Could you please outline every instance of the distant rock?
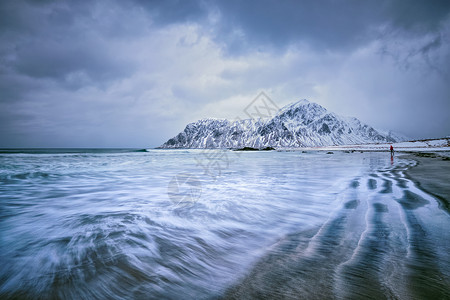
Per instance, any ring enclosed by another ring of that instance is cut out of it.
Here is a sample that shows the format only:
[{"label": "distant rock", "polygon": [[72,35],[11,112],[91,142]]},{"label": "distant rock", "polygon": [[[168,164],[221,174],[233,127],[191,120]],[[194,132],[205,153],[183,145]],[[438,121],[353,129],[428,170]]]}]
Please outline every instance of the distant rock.
[{"label": "distant rock", "polygon": [[242,148],[236,149],[233,151],[259,151],[259,149],[250,147],[244,147]]},{"label": "distant rock", "polygon": [[234,151],[269,151],[276,150],[275,148],[271,147],[259,148],[261,149],[250,147],[244,147],[242,148],[234,149]]}]

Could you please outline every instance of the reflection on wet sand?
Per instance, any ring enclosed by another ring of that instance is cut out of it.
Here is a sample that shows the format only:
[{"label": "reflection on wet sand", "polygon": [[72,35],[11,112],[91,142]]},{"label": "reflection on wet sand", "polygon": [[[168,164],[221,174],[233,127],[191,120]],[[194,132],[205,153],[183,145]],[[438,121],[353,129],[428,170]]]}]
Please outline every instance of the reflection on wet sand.
[{"label": "reflection on wet sand", "polygon": [[450,265],[448,252],[450,251],[448,228],[449,220],[447,213],[439,208],[434,198],[420,190],[403,175],[407,166],[400,166],[388,171],[381,171],[364,178],[355,178],[341,196],[347,200],[335,214],[321,226],[314,229],[287,235],[272,247],[265,257],[259,261],[243,279],[225,293],[225,299],[450,299]]}]

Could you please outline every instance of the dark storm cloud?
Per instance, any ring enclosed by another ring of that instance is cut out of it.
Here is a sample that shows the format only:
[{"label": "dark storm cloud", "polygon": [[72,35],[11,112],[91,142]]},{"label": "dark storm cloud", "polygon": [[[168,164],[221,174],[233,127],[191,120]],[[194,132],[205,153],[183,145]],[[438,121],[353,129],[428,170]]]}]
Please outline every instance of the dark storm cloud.
[{"label": "dark storm cloud", "polygon": [[118,76],[124,76],[127,66],[125,62],[122,65],[119,60],[112,57],[103,47],[97,51],[89,50],[83,43],[75,42],[59,44],[52,41],[34,41],[17,49],[15,61],[11,64],[19,74],[26,74],[32,77],[48,77],[56,79],[63,79],[68,74],[75,72],[84,72],[92,78],[103,79]]},{"label": "dark storm cloud", "polygon": [[166,0],[133,0],[137,5],[145,9],[150,15],[153,21],[161,25],[165,25],[173,23],[198,22],[204,19],[208,13],[208,8],[204,1]]},{"label": "dark storm cloud", "polygon": [[398,0],[394,1],[386,1],[382,4],[383,12],[394,27],[399,27],[407,30],[422,31],[433,31],[438,30],[443,20],[448,17],[450,10],[450,2],[446,0],[417,0],[413,1],[405,0]]},{"label": "dark storm cloud", "polygon": [[[125,4],[112,1],[85,2],[81,1],[3,1],[0,5],[0,33],[4,42],[13,48],[14,58],[8,62],[10,66],[17,68],[18,72],[35,76],[60,77],[75,71],[85,71],[95,77],[119,75],[126,64],[117,60],[106,50],[108,46],[102,43],[101,37],[110,34],[118,36],[123,29],[125,35],[143,31],[143,28],[124,29],[130,20],[126,19],[105,24],[101,20],[106,17],[109,9],[142,9],[147,12],[152,23],[157,26],[189,22],[202,24],[206,27],[211,25],[217,41],[227,47],[231,51],[255,51],[258,47],[274,49],[282,49],[293,43],[305,43],[319,50],[339,49],[348,50],[377,37],[380,33],[377,27],[388,26],[386,31],[405,30],[405,34],[422,34],[438,31],[442,20],[448,16],[450,9],[450,1],[443,0],[421,1],[361,1],[357,0],[339,1],[334,0],[316,1],[312,0],[300,1],[293,0],[277,1],[240,1],[236,0],[207,2],[203,1],[160,0],[156,1],[136,0]],[[215,13],[219,14],[219,21],[210,25],[207,17]],[[94,16],[95,8],[107,11]],[[421,49],[426,52],[430,44]],[[93,37],[91,30],[99,35]],[[111,15],[112,20],[119,15]]]},{"label": "dark storm cloud", "polygon": [[[245,47],[253,45],[268,46],[274,48],[282,48],[291,43],[306,42],[317,48],[346,48],[365,38],[367,24],[371,24],[377,16],[372,13],[376,7],[373,2],[351,1],[350,5],[343,5],[337,1],[263,1],[257,2],[225,1],[217,3],[222,16],[220,27],[221,31],[231,38],[237,39],[239,43]],[[244,34],[239,36],[232,33],[240,29]]]},{"label": "dark storm cloud", "polygon": [[221,16],[218,32],[219,39],[224,36],[228,39],[227,44],[236,52],[253,50],[257,47],[268,47],[272,49],[282,49],[286,46],[293,43],[306,43],[318,50],[348,50],[378,37],[380,33],[378,27],[387,26],[385,30],[389,31],[403,30],[411,34],[423,34],[439,30],[440,22],[448,16],[450,9],[450,1],[442,0],[433,0],[409,1],[405,0],[391,1],[363,1],[355,0],[341,1],[333,0],[317,1],[313,0],[299,1],[294,0],[278,1],[263,0],[259,1],[247,1],[231,0],[229,1],[216,1],[216,6]]},{"label": "dark storm cloud", "polygon": [[[33,77],[49,77],[62,80],[69,74],[75,72],[85,73],[92,80],[104,80],[130,75],[134,67],[132,62],[121,60],[109,47],[108,42],[103,40],[107,35],[119,36],[122,30],[124,35],[138,34],[146,28],[125,28],[130,19],[115,20],[119,15],[112,14],[110,23],[105,24],[104,19],[108,18],[108,11],[112,9],[141,9],[147,12],[152,24],[156,26],[163,26],[175,23],[193,22],[202,24],[206,27],[211,25],[217,41],[233,54],[269,49],[284,51],[285,47],[291,44],[304,43],[318,50],[348,50],[376,38],[380,33],[377,27],[385,25],[388,31],[405,30],[405,33],[422,34],[439,30],[440,23],[450,12],[450,1],[408,1],[404,0],[392,1],[360,1],[356,0],[340,1],[333,0],[319,1],[290,1],[239,1],[235,0],[207,2],[201,1],[162,0],[154,1],[136,0],[127,4],[111,1],[88,2],[80,1],[3,1],[0,5],[0,33],[3,43],[2,52],[7,54],[3,59],[3,65],[19,73]],[[439,46],[440,40],[438,36],[433,43],[423,46],[421,50],[424,55],[430,47]],[[208,15],[219,14],[218,22],[209,24]]]},{"label": "dark storm cloud", "polygon": [[[69,5],[64,2],[31,2],[15,1],[13,5],[8,1],[2,5],[0,18],[2,21],[0,33],[4,42],[2,52],[7,54],[3,61],[3,66],[20,74],[38,78],[45,77],[62,80],[69,74],[75,72],[83,72],[93,79],[100,80],[105,80],[119,76],[123,76],[130,72],[131,65],[115,56],[104,41],[102,32],[93,16],[89,14],[88,8],[80,5]],[[91,27],[94,32],[90,32]]]},{"label": "dark storm cloud", "polygon": [[[131,2],[109,1],[19,1],[4,1],[0,3],[0,36],[2,43],[0,50],[2,57],[1,72],[14,73],[35,78],[48,78],[63,82],[67,80],[69,75],[76,73],[84,75],[91,84],[99,84],[105,81],[117,79],[131,75],[136,67],[134,60],[125,59],[130,55],[119,55],[114,43],[116,39],[120,41],[147,34],[148,28],[135,26],[132,13],[128,15],[122,11],[143,10],[148,13],[149,23],[144,25],[160,27],[169,24],[186,22],[192,20],[197,20],[206,15],[203,6],[197,1],[137,1]],[[74,87],[72,83],[67,83],[66,87]],[[85,80],[79,84],[86,84]]]}]

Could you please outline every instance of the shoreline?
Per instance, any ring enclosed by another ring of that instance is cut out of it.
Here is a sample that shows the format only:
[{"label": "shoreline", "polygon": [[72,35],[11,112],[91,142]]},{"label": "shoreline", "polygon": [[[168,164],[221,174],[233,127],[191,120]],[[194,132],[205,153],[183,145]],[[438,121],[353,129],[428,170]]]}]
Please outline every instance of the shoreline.
[{"label": "shoreline", "polygon": [[425,192],[435,197],[438,201],[440,208],[450,214],[450,158],[447,156],[441,156],[435,152],[429,153],[424,153],[419,152],[415,153],[409,153],[401,158],[408,158],[416,161],[416,165],[406,170],[405,173],[406,177],[411,180],[421,189]]}]

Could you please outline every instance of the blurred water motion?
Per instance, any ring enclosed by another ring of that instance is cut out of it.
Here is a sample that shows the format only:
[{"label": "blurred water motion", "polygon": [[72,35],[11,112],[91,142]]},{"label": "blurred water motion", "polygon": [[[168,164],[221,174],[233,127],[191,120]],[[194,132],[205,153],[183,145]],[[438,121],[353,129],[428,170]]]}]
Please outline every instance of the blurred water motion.
[{"label": "blurred water motion", "polygon": [[[417,189],[401,172],[414,162],[396,158],[392,165],[387,153],[336,153],[262,152],[242,153],[221,166],[220,176],[212,176],[198,165],[199,150],[100,151],[54,151],[34,153],[0,153],[0,298],[125,299],[190,299],[228,297],[289,297],[321,295],[333,298],[384,297],[448,297],[450,263],[449,228],[450,222],[447,214],[440,210],[433,198]],[[201,183],[196,186],[197,199],[179,205],[170,199],[167,185],[180,174],[191,174]],[[309,285],[320,277],[314,289]],[[290,289],[288,282],[296,283]]]}]

